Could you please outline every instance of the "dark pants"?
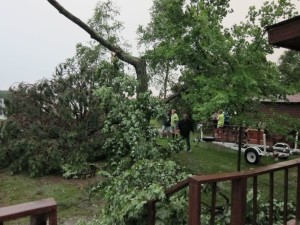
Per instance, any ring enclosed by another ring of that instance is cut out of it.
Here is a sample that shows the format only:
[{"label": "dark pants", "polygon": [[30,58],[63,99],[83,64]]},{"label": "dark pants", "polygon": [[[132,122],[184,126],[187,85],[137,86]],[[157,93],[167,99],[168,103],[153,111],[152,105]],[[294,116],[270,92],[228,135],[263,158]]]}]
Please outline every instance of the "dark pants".
[{"label": "dark pants", "polygon": [[190,151],[190,135],[186,136],[182,136],[182,139],[184,139],[186,143],[187,151]]}]

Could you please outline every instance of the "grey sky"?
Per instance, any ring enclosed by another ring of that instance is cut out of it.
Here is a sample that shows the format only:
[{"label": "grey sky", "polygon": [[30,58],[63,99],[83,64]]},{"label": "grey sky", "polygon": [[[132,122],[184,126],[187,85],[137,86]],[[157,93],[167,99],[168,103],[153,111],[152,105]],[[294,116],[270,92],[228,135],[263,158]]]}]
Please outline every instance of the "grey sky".
[{"label": "grey sky", "polygon": [[[0,90],[5,90],[15,83],[22,82],[33,83],[43,78],[50,78],[56,66],[67,58],[73,56],[75,52],[75,45],[80,42],[86,43],[91,39],[88,35],[76,25],[64,17],[45,0],[1,0],[0,16],[0,28],[1,32],[0,39]],[[128,40],[134,47],[135,36],[135,32],[139,24],[145,25],[149,20],[149,10],[152,4],[152,0],[115,0],[120,7],[121,15],[121,21],[124,22],[125,29],[123,33],[124,38]],[[58,2],[75,15],[85,22],[91,17],[94,9],[98,0],[58,0]],[[227,23],[232,23],[242,19],[244,17],[249,5],[260,4],[262,0],[232,0],[232,5],[235,10],[235,14],[228,19]]]}]

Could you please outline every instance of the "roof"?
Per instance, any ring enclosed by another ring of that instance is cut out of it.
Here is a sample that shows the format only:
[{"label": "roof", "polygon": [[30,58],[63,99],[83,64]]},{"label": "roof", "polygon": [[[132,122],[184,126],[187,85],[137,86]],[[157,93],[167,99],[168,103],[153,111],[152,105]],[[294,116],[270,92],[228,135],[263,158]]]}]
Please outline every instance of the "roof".
[{"label": "roof", "polygon": [[300,16],[296,16],[292,18],[278,23],[273,25],[267,26],[266,29],[268,33],[269,44],[272,45],[279,47],[283,47],[288,49],[300,51]]},{"label": "roof", "polygon": [[288,101],[292,103],[299,103],[300,101],[300,94],[294,94],[296,95],[291,95],[287,96]]},{"label": "roof", "polygon": [[300,103],[300,94],[297,94],[293,95],[288,95],[286,96],[287,100],[287,101],[280,99],[279,99],[275,101],[273,101],[269,99],[262,99],[261,102],[272,102],[281,103],[279,102],[284,103]]}]

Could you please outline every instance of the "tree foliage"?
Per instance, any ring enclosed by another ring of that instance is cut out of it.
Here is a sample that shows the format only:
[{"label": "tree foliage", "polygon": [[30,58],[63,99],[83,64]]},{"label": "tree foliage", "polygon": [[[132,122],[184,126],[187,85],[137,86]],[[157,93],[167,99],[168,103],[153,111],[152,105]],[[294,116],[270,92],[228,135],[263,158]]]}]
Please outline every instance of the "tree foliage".
[{"label": "tree foliage", "polygon": [[193,113],[199,119],[207,118],[214,112],[221,108],[237,112],[239,115],[253,110],[258,104],[260,98],[269,98],[273,99],[285,95],[286,91],[279,82],[279,75],[276,65],[266,60],[267,54],[272,53],[274,49],[268,44],[265,30],[266,26],[275,23],[284,18],[289,18],[294,15],[294,5],[287,1],[265,2],[261,8],[250,7],[248,15],[244,21],[229,28],[223,27],[223,20],[232,11],[229,7],[229,1],[178,1],[156,0],[151,11],[151,22],[145,27],[139,28],[141,42],[150,47],[147,53],[152,61],[160,62],[160,52],[166,53],[161,57],[163,63],[166,55],[168,60],[172,60],[173,64],[181,69],[181,76],[178,83],[183,87],[176,90],[185,90],[181,97],[193,107]]},{"label": "tree foliage", "polygon": [[[173,162],[169,160],[170,155],[182,150],[182,143],[170,143],[165,147],[156,144],[156,130],[151,127],[144,113],[146,107],[151,116],[155,117],[160,110],[159,105],[156,99],[151,98],[149,94],[140,95],[137,99],[131,98],[134,93],[135,80],[122,78],[117,83],[123,92],[115,92],[112,88],[103,86],[96,91],[96,95],[102,99],[100,106],[102,108],[108,105],[111,109],[106,118],[103,130],[104,134],[110,135],[106,140],[103,146],[104,150],[111,153],[104,171],[101,171],[109,177],[105,182],[94,188],[95,191],[99,189],[103,190],[104,194],[104,199],[106,203],[101,215],[92,223],[99,224],[144,224],[147,215],[146,206],[147,201],[158,198],[165,199],[164,191],[168,187],[187,177],[187,174]],[[162,211],[161,220],[167,222],[176,218],[184,221],[184,214],[177,214],[175,218],[175,212],[184,213],[185,205],[179,206],[173,202],[181,202],[185,199],[181,195],[161,204]]]},{"label": "tree foliage", "polygon": [[296,51],[292,51],[288,50],[290,51],[285,51],[283,55],[281,55],[279,59],[279,63],[280,79],[281,83],[288,89],[290,93],[299,92],[300,88],[299,78],[300,74],[300,53]]},{"label": "tree foliage", "polygon": [[[252,111],[258,104],[260,98],[276,98],[285,94],[285,90],[278,81],[279,74],[275,64],[267,61],[266,55],[273,50],[267,43],[266,35],[263,29],[267,25],[274,23],[279,16],[291,16],[292,10],[288,2],[281,1],[277,4],[273,3],[265,3],[262,8],[257,11],[251,7],[249,12],[248,20],[227,30],[221,25],[224,18],[230,11],[228,1],[183,1],[155,0],[151,13],[152,19],[146,28],[140,27],[141,43],[146,45],[146,57],[153,69],[162,68],[169,64],[174,68],[181,68],[182,74],[179,83],[174,87],[178,90],[185,90],[181,99],[186,104],[193,107],[193,112],[200,118],[205,118],[217,109],[227,107],[240,114]],[[157,163],[157,156],[161,157],[161,151],[148,141],[150,136],[146,134],[143,138],[130,135],[129,140],[139,140],[130,149],[126,155],[131,157],[120,154],[122,159],[118,163],[118,167],[110,182],[112,182],[105,191],[107,204],[100,219],[94,222],[98,224],[143,224],[146,214],[141,203],[146,203],[150,194],[154,198],[165,199],[160,185],[149,183],[149,189],[143,190],[146,185],[139,186],[138,181],[142,180],[141,184],[145,184],[150,179],[147,175],[148,168],[154,164],[153,160]],[[185,206],[177,198],[168,203],[169,211],[157,211],[172,215],[173,209],[172,204],[176,204],[178,208],[183,211]],[[158,222],[165,224],[172,224],[172,219],[168,217],[160,222],[158,215]],[[166,166],[160,167],[161,174],[170,171]],[[153,169],[152,180],[156,182],[155,178],[159,172]],[[182,220],[176,217],[175,224],[185,224]],[[137,130],[133,133],[144,134],[145,131]],[[130,127],[137,128],[134,124],[129,123]],[[110,143],[118,143],[116,139]],[[145,163],[142,158],[149,160]],[[132,199],[134,204],[129,203]]]},{"label": "tree foliage", "polygon": [[[94,16],[89,22],[90,25],[86,24],[67,10],[55,0],[46,0],[63,15],[74,23],[80,27],[90,35],[92,39],[105,48],[114,53],[114,56],[123,61],[133,66],[136,72],[136,78],[138,82],[136,89],[137,96],[141,93],[148,92],[148,77],[146,71],[146,63],[144,57],[136,57],[132,55],[127,51],[122,48],[116,43],[117,39],[114,34],[115,28],[120,28],[120,24],[112,18],[116,15],[113,12],[117,13],[117,10],[113,10],[110,1],[105,1],[97,5]],[[110,24],[110,21],[113,21],[113,24]]]},{"label": "tree foliage", "polygon": [[[165,199],[164,190],[187,176],[176,164],[168,159],[172,153],[178,152],[182,147],[181,143],[171,144],[165,147],[155,144],[156,130],[151,127],[145,114],[146,110],[154,117],[159,109],[159,103],[147,93],[141,94],[139,98],[135,98],[135,90],[137,83],[135,79],[123,73],[116,61],[109,63],[101,59],[101,49],[98,45],[91,48],[78,45],[76,57],[69,59],[58,67],[53,79],[49,81],[44,80],[32,85],[21,84],[14,89],[10,90],[7,101],[7,109],[8,119],[6,125],[2,130],[2,148],[0,152],[1,165],[6,161],[15,172],[20,171],[27,171],[33,176],[40,175],[59,170],[66,164],[81,164],[105,155],[107,163],[105,174],[110,174],[105,183],[98,184],[100,189],[104,191],[106,204],[100,220],[105,224],[140,224],[146,213],[144,206],[148,200],[158,198]],[[184,220],[183,216],[185,204],[180,207],[173,203],[183,202],[184,198],[180,195],[171,201],[166,201],[161,207],[165,213],[159,214],[163,221],[175,220],[175,215]],[[183,214],[175,214],[179,211]],[[119,191],[116,195],[116,190],[123,190]]]},{"label": "tree foliage", "polygon": [[0,90],[0,98],[4,98],[6,95],[8,91],[6,90]]},{"label": "tree foliage", "polygon": [[186,178],[188,175],[183,172],[181,168],[177,166],[175,162],[167,160],[163,159],[153,160],[143,159],[138,161],[129,168],[111,179],[110,178],[104,187],[106,204],[99,218],[92,222],[91,224],[97,224],[110,225],[117,224],[138,225],[147,224],[147,202],[156,199],[161,201],[157,204],[157,224],[183,224],[186,220],[186,212],[187,208],[186,193],[182,192],[175,195],[168,199],[165,194],[165,190],[179,181]]},{"label": "tree foliage", "polygon": [[110,108],[99,109],[101,103],[100,99],[93,94],[94,90],[100,86],[105,85],[112,85],[120,74],[124,75],[112,65],[99,57],[100,47],[96,46],[90,48],[78,44],[76,56],[67,60],[58,66],[52,80],[42,80],[34,84],[28,84],[22,83],[17,86],[10,89],[5,101],[7,120],[3,125],[1,134],[3,151],[1,151],[1,166],[9,164],[14,172],[23,171],[27,171],[33,176],[46,174],[52,171],[59,171],[61,166],[65,163],[69,163],[74,164],[94,160],[105,155],[101,147],[105,140],[105,136],[101,131],[103,127],[107,112]]}]

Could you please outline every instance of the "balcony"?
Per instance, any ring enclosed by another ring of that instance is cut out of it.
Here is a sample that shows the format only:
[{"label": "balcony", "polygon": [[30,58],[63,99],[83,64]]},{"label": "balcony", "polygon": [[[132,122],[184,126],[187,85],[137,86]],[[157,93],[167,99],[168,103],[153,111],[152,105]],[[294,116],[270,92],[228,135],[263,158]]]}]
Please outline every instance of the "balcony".
[{"label": "balcony", "polygon": [[[231,194],[230,206],[231,210],[230,225],[260,224],[257,217],[259,211],[259,207],[257,199],[259,184],[258,180],[260,176],[268,176],[269,180],[267,185],[269,188],[268,193],[264,193],[268,198],[269,205],[268,216],[268,224],[273,224],[274,212],[274,190],[278,181],[274,179],[274,174],[281,172],[284,174],[282,184],[283,182],[283,207],[282,224],[297,225],[300,218],[300,159],[295,159],[259,168],[255,170],[229,173],[198,176],[194,176],[179,183],[166,191],[166,195],[170,196],[183,189],[188,188],[188,225],[200,225],[202,213],[201,209],[202,195],[202,188],[206,185],[211,185],[210,225],[215,225],[217,186],[223,182],[230,182],[231,184],[230,188]],[[288,221],[287,214],[288,210],[289,178],[289,171],[294,170],[296,180],[294,181],[296,184],[295,193],[289,193],[293,196],[295,196],[296,208],[296,215],[294,215],[294,219]],[[246,196],[248,190],[253,189],[252,211],[251,222],[252,223],[246,222],[246,205],[247,201]],[[155,207],[156,201],[148,202],[148,225],[155,225]]]}]

